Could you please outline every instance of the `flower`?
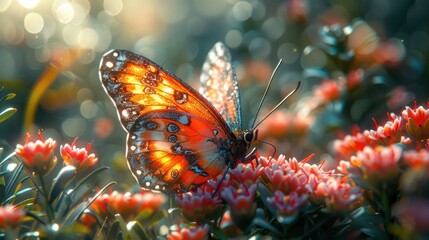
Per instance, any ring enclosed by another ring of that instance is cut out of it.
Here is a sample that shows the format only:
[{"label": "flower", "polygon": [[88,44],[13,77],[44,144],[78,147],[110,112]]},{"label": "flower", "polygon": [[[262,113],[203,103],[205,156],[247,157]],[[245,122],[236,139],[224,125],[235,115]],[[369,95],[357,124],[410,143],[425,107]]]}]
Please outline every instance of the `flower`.
[{"label": "flower", "polygon": [[307,194],[303,194],[301,195],[296,192],[290,192],[289,194],[285,194],[281,191],[275,191],[274,196],[272,197],[268,197],[266,200],[268,204],[269,204],[276,209],[277,214],[283,216],[294,216],[298,214],[298,210],[300,206],[302,206],[307,202],[308,196]]},{"label": "flower", "polygon": [[320,183],[316,192],[317,195],[326,197],[325,200],[327,207],[333,210],[338,211],[348,211],[353,210],[356,206],[362,202],[362,198],[363,192],[361,188],[357,186],[353,186],[348,183],[346,178],[331,178],[326,182]]},{"label": "flower", "polygon": [[398,117],[393,114],[390,115],[392,121],[388,121],[384,126],[379,126],[375,120],[374,119],[374,123],[376,127],[376,131],[372,130],[367,131],[369,130],[363,131],[365,136],[369,142],[373,141],[375,143],[381,145],[385,145],[385,146],[401,142],[406,142],[402,135],[400,134],[402,118]]},{"label": "flower", "polygon": [[259,175],[259,171],[261,167],[261,165],[259,165],[255,167],[250,163],[246,164],[240,163],[233,169],[229,171],[229,175],[231,176],[232,184],[234,184],[234,186],[238,186],[241,182],[247,186],[251,186],[253,184],[258,182]]},{"label": "flower", "polygon": [[412,150],[405,151],[403,154],[403,156],[406,162],[414,169],[418,169],[428,166],[429,160],[429,151],[425,149],[420,149],[420,151]]},{"label": "flower", "polygon": [[304,159],[299,162],[296,158],[292,158],[287,161],[282,154],[277,160],[272,158],[272,161],[266,162],[266,160],[262,159],[262,163],[265,165],[261,171],[261,176],[263,181],[268,188],[273,192],[277,191],[277,190],[281,191],[285,194],[289,194],[291,192],[295,192],[301,195],[308,193],[309,176],[313,174],[318,175],[323,172],[321,169],[322,164],[320,165],[313,165],[306,163],[315,155],[311,153],[311,155]]},{"label": "flower", "polygon": [[23,145],[17,144],[15,151],[17,155],[21,157],[25,166],[29,171],[33,173],[46,174],[52,170],[56,163],[57,159],[54,154],[54,151],[57,145],[56,141],[50,138],[45,140],[40,130],[39,132],[39,139],[34,142],[30,141],[30,135],[31,134],[27,133],[26,138],[26,143]]},{"label": "flower", "polygon": [[219,216],[220,211],[223,206],[219,194],[212,196],[212,191],[208,186],[203,188],[199,188],[194,192],[189,192],[181,194],[176,195],[176,200],[179,206],[182,210],[184,217],[190,221],[201,222],[205,220],[212,220]]},{"label": "flower", "polygon": [[277,169],[269,168],[264,168],[264,177],[269,180],[267,185],[274,191],[278,191],[277,190],[281,191],[286,194],[293,192],[306,193],[307,191],[306,189],[307,177],[302,171],[298,171],[298,172],[281,167]]},{"label": "flower", "polygon": [[114,191],[114,192],[100,196],[92,203],[91,208],[99,215],[104,218],[110,218],[116,214],[120,214],[124,220],[129,221],[133,220],[137,217],[142,220],[147,219],[153,216],[161,207],[165,202],[166,198],[163,194],[155,193],[148,191],[142,191],[142,192],[133,194],[128,192],[124,194]]},{"label": "flower", "polygon": [[235,224],[241,229],[245,229],[250,223],[253,219],[256,213],[256,203],[254,200],[256,193],[256,189],[257,185],[255,183],[249,187],[241,183],[238,188],[231,186],[224,188],[221,194],[223,198],[230,206],[231,216]]},{"label": "flower", "polygon": [[79,172],[86,170],[88,167],[92,166],[97,163],[97,159],[93,153],[89,154],[92,144],[88,144],[86,149],[84,148],[76,148],[75,144],[77,140],[77,138],[75,138],[75,139],[71,145],[67,144],[63,145],[60,146],[60,153],[66,165],[70,165],[76,167],[76,170]]},{"label": "flower", "polygon": [[[402,115],[407,122],[406,127],[408,133],[415,139],[419,141],[424,141],[429,138],[429,109],[426,109],[421,106],[417,108],[416,109],[416,105],[413,110],[410,107],[406,106],[406,109],[402,111]],[[429,106],[429,101],[428,104]]]},{"label": "flower", "polygon": [[274,112],[271,116],[261,123],[262,124],[258,127],[259,131],[259,138],[263,139],[268,137],[272,137],[281,140],[285,137],[296,137],[303,136],[307,134],[311,125],[313,121],[312,117],[307,114],[303,112],[291,112],[279,110]]},{"label": "flower", "polygon": [[356,69],[358,70],[351,71],[348,73],[346,81],[347,89],[353,89],[360,86],[362,84],[364,77],[364,70],[362,69]]},{"label": "flower", "polygon": [[367,175],[368,173],[368,177],[378,179],[390,179],[394,177],[398,172],[398,168],[397,163],[401,156],[402,152],[401,148],[395,145],[393,145],[386,147],[378,146],[373,148],[368,146],[361,151],[357,152],[356,155],[351,157],[350,162],[352,166],[362,168]]},{"label": "flower", "polygon": [[324,80],[319,86],[314,89],[314,95],[320,98],[324,103],[328,103],[339,99],[341,96],[342,87],[334,80]]},{"label": "flower", "polygon": [[197,226],[189,228],[182,228],[169,234],[167,237],[168,240],[199,240],[208,239],[208,234],[209,228],[208,224],[203,226]]},{"label": "flower", "polygon": [[231,238],[236,237],[243,235],[243,233],[234,223],[231,217],[231,214],[229,210],[227,211],[225,211],[223,215],[219,224],[219,226],[226,235]]},{"label": "flower", "polygon": [[19,226],[24,216],[25,216],[25,212],[23,210],[10,205],[5,205],[7,206],[0,206],[0,229],[14,228]]},{"label": "flower", "polygon": [[349,157],[356,153],[357,151],[361,151],[368,144],[365,135],[357,130],[355,130],[352,135],[347,135],[341,140],[335,140],[333,144],[333,148],[336,153],[341,155],[344,157]]}]

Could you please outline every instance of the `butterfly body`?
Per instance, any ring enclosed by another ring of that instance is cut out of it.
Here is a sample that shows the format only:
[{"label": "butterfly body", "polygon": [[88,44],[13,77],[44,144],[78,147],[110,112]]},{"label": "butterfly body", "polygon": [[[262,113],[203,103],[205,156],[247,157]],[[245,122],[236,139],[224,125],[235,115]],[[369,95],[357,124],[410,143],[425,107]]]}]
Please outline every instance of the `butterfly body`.
[{"label": "butterfly body", "polygon": [[111,98],[115,105],[122,125],[127,132],[127,158],[129,167],[140,185],[145,188],[169,192],[183,192],[205,183],[210,179],[215,177],[228,168],[233,168],[241,161],[245,161],[246,155],[253,137],[253,131],[241,131],[241,118],[238,89],[235,76],[230,61],[230,56],[223,44],[218,43],[209,53],[206,63],[203,68],[201,94],[185,83],[148,59],[144,57],[125,50],[113,50],[105,54],[100,64],[100,79],[105,90]]}]

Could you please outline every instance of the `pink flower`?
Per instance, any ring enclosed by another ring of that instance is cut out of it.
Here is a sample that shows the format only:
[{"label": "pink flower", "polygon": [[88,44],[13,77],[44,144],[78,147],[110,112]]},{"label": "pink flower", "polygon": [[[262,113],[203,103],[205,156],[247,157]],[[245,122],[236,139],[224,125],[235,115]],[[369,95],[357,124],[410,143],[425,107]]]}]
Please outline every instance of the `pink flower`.
[{"label": "pink flower", "polygon": [[182,212],[185,218],[190,221],[202,222],[205,220],[212,220],[219,216],[219,212],[221,212],[221,208],[223,207],[222,202],[218,194],[212,197],[212,191],[207,188],[199,188],[194,192],[189,192],[181,194],[176,195],[176,200],[179,206],[182,210]]},{"label": "pink flower", "polygon": [[429,151],[425,149],[421,149],[420,151],[413,150],[409,150],[404,152],[403,156],[405,160],[412,168],[417,169],[423,168],[429,166]]},{"label": "pink flower", "polygon": [[268,168],[264,168],[263,172],[264,176],[268,181],[267,184],[269,188],[273,191],[277,191],[277,190],[281,191],[286,194],[293,192],[297,192],[301,194],[307,192],[306,187],[307,180],[307,176],[301,171],[296,172],[283,167],[276,169]]},{"label": "pink flower", "polygon": [[224,233],[229,237],[231,238],[234,237],[242,236],[243,234],[243,233],[234,223],[232,219],[230,211],[228,210],[229,211],[225,211],[223,216],[219,225],[223,232]]},{"label": "pink flower", "polygon": [[60,153],[66,165],[70,165],[76,167],[77,171],[80,172],[85,170],[89,167],[92,166],[97,163],[98,160],[93,153],[89,154],[91,148],[91,144],[88,144],[86,149],[84,148],[76,148],[75,144],[77,140],[77,138],[75,138],[75,139],[71,145],[67,144],[63,145],[60,146]]},{"label": "pink flower", "polygon": [[[403,110],[402,115],[407,122],[406,127],[408,133],[415,139],[419,141],[424,141],[428,139],[429,137],[429,109],[426,109],[421,106],[417,108],[416,107],[415,105],[414,110],[407,106],[405,110]],[[428,104],[429,106],[429,101]]]},{"label": "pink flower", "polygon": [[256,213],[256,202],[254,201],[256,193],[256,189],[257,185],[255,183],[249,187],[241,183],[238,188],[231,186],[224,188],[221,194],[224,200],[230,205],[231,215],[234,222],[240,229],[245,229],[250,223],[253,219]]},{"label": "pink flower", "polygon": [[362,69],[358,69],[348,73],[346,82],[347,88],[348,90],[353,89],[360,86],[362,84],[364,77],[364,72]]},{"label": "pink flower", "polygon": [[338,170],[342,173],[346,175],[350,173],[349,172],[348,169],[352,167],[352,166],[349,161],[341,160],[339,163],[338,167],[337,165],[337,170]]},{"label": "pink flower", "polygon": [[391,118],[392,121],[388,121],[384,126],[378,126],[378,125],[374,119],[374,123],[376,127],[376,131],[372,130],[367,131],[369,130],[364,131],[364,135],[365,135],[369,142],[372,141],[376,144],[381,145],[386,145],[384,146],[390,145],[395,143],[406,142],[406,141],[403,137],[400,132],[401,130],[401,125],[402,119],[393,114],[392,113]]},{"label": "pink flower", "polygon": [[306,194],[300,195],[296,192],[290,192],[289,194],[285,194],[281,191],[275,191],[274,196],[272,197],[268,197],[267,200],[268,204],[269,204],[274,207],[279,215],[286,216],[293,216],[299,213],[298,212],[299,207],[303,206],[307,201],[308,197]]},{"label": "pink flower", "polygon": [[341,95],[342,87],[334,80],[324,80],[318,87],[314,89],[314,95],[320,98],[324,103],[328,103],[339,99]]},{"label": "pink flower", "polygon": [[30,135],[31,134],[27,133],[26,138],[26,143],[23,145],[17,144],[16,151],[15,149],[16,154],[22,158],[24,164],[29,171],[33,173],[46,174],[50,172],[55,165],[57,160],[54,154],[54,151],[57,145],[53,139],[49,138],[45,140],[40,130],[39,132],[39,139],[34,142],[30,141]]},{"label": "pink flower", "polygon": [[92,203],[91,208],[98,214],[104,218],[106,217],[110,218],[116,214],[120,214],[125,221],[129,221],[134,220],[140,213],[146,219],[151,217],[157,213],[166,200],[165,195],[148,191],[142,191],[142,192],[133,194],[128,192],[124,194],[116,191],[109,194],[105,194],[99,197]]},{"label": "pink flower", "polygon": [[22,220],[25,215],[25,213],[22,209],[16,208],[10,205],[5,205],[7,206],[0,206],[0,229],[14,228],[19,226]]},{"label": "pink flower", "polygon": [[366,138],[363,134],[356,130],[355,130],[353,134],[345,136],[344,139],[340,140],[335,140],[333,144],[333,148],[335,152],[343,156],[344,157],[349,157],[356,153],[357,151],[361,151],[368,143]]},{"label": "pink flower", "polygon": [[319,184],[317,189],[316,194],[320,196],[325,196],[325,200],[327,207],[333,210],[340,211],[348,211],[353,210],[356,206],[362,202],[362,196],[363,192],[360,187],[350,185],[347,181],[346,183],[347,178],[337,179],[339,178],[332,178],[325,183]]},{"label": "pink flower", "polygon": [[251,164],[245,164],[241,163],[237,165],[237,167],[229,171],[229,175],[231,176],[232,184],[234,184],[234,186],[238,186],[242,183],[246,185],[246,186],[250,186],[253,184],[258,182],[259,174],[260,176],[259,171],[261,167],[261,165],[259,165],[255,167]]},{"label": "pink flower", "polygon": [[182,228],[177,231],[171,232],[167,237],[168,240],[201,240],[208,239],[209,226],[207,225],[203,225],[205,226],[198,226],[190,228]]},{"label": "pink flower", "polygon": [[362,151],[357,152],[356,155],[351,157],[350,161],[352,166],[359,167],[363,169],[366,174],[377,179],[389,179],[395,176],[398,172],[398,168],[397,163],[401,157],[402,151],[400,147],[393,145],[386,147],[378,146],[374,148],[366,146]]}]

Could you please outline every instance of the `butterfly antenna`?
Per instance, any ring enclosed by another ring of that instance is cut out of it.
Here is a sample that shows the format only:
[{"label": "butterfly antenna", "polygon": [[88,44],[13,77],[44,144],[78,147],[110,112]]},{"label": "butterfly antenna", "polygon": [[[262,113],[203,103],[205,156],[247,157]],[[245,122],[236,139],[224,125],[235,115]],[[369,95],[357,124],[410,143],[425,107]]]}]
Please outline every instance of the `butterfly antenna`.
[{"label": "butterfly antenna", "polygon": [[271,76],[268,84],[267,85],[261,100],[257,109],[257,111],[254,118],[251,129],[254,129],[254,126],[256,122],[257,117],[259,113],[263,103],[266,97],[268,90],[269,89],[275,74],[280,66],[282,62],[282,59],[280,59]]},{"label": "butterfly antenna", "polygon": [[301,82],[302,81],[298,81],[298,83],[295,89],[293,90],[286,96],[265,116],[259,123],[255,125],[252,129],[255,129],[267,118],[276,110],[292,95],[299,89]]},{"label": "butterfly antenna", "polygon": [[266,144],[272,147],[274,151],[272,155],[271,153],[271,160],[273,158],[276,153],[276,149],[275,145],[272,144],[268,142],[261,140],[257,139],[256,141],[258,141],[262,143]]}]

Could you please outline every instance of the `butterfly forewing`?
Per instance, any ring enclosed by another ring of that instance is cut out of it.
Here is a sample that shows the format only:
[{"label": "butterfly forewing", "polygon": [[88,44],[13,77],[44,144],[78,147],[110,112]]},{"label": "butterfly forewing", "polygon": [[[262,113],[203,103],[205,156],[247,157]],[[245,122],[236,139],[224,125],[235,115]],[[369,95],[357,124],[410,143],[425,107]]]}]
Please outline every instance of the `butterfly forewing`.
[{"label": "butterfly forewing", "polygon": [[246,150],[246,145],[237,139],[223,118],[208,101],[191,87],[146,58],[125,50],[114,50],[105,54],[100,64],[100,77],[102,84],[116,106],[121,123],[127,132],[127,157],[129,166],[139,183],[146,188],[171,192],[176,191],[186,191],[191,187],[203,184],[209,179],[219,174],[231,161],[235,161],[238,155],[243,155]]},{"label": "butterfly forewing", "polygon": [[242,130],[240,102],[240,98],[236,75],[235,76],[235,71],[231,63],[231,56],[224,44],[219,42],[210,50],[203,66],[202,72],[200,80],[201,85],[199,91],[205,98],[209,100],[222,116],[233,131],[238,131]]}]

